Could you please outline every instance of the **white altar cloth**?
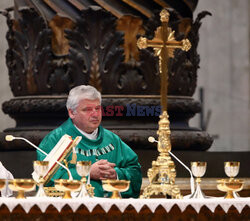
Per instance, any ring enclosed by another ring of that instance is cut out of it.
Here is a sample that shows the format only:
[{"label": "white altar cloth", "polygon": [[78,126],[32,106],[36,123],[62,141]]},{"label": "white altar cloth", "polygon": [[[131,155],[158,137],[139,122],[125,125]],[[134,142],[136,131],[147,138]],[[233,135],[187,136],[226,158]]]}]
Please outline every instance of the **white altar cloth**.
[{"label": "white altar cloth", "polygon": [[232,205],[237,209],[240,214],[245,206],[250,206],[250,197],[245,198],[231,199],[216,198],[204,199],[161,199],[163,198],[155,199],[132,199],[134,198],[126,199],[120,199],[98,198],[75,199],[47,198],[41,198],[29,197],[26,199],[16,199],[12,197],[8,198],[0,198],[0,206],[6,205],[8,209],[12,212],[15,207],[19,205],[23,208],[27,214],[33,206],[37,205],[44,214],[49,205],[52,205],[60,212],[64,206],[68,205],[72,210],[74,212],[82,205],[86,206],[89,211],[92,212],[94,208],[98,205],[100,205],[106,213],[107,213],[114,204],[122,213],[130,205],[139,213],[143,206],[147,206],[154,213],[158,206],[162,206],[168,213],[174,205],[177,205],[182,212],[190,205],[199,213],[200,209],[205,205],[211,212],[215,211],[216,207],[220,205],[223,210],[227,213],[227,212]]}]

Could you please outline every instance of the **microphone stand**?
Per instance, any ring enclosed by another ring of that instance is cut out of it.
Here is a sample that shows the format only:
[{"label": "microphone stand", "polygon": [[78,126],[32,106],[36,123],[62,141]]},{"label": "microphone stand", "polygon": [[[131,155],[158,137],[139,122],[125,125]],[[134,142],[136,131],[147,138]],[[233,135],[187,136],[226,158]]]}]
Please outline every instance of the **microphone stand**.
[{"label": "microphone stand", "polygon": [[192,195],[194,192],[195,187],[193,186],[195,186],[194,182],[194,178],[190,169],[181,161],[170,151],[168,151],[170,154],[172,156],[185,168],[189,171],[191,177],[190,178],[191,193]]}]

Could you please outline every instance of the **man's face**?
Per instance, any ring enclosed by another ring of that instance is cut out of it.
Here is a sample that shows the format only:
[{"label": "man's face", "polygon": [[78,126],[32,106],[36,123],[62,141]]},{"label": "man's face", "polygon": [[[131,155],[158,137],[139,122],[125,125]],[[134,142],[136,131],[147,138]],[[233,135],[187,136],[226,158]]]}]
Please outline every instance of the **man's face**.
[{"label": "man's face", "polygon": [[91,133],[100,125],[102,118],[102,114],[100,101],[98,99],[94,100],[84,99],[79,102],[78,108],[77,106],[75,113],[70,108],[68,111],[70,117],[75,125],[80,129],[87,133]]}]

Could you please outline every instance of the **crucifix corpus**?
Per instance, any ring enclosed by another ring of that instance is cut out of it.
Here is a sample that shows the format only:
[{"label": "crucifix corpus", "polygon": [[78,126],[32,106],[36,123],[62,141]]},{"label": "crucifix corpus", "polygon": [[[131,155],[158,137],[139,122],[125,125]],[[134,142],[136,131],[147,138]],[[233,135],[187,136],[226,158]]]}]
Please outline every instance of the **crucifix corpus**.
[{"label": "crucifix corpus", "polygon": [[[143,37],[138,39],[137,45],[140,49],[144,49],[148,47],[152,47],[155,52],[155,56],[159,56],[159,68],[161,79],[161,103],[162,113],[160,116],[159,124],[159,128],[157,132],[158,138],[157,148],[160,153],[156,161],[152,161],[152,168],[149,169],[147,174],[149,179],[149,184],[144,190],[140,198],[149,198],[153,195],[158,195],[162,194],[165,196],[170,196],[173,198],[183,198],[178,187],[175,183],[176,172],[174,163],[169,155],[169,151],[171,151],[170,130],[170,126],[169,117],[167,113],[167,104],[168,82],[168,61],[169,57],[174,57],[174,50],[178,48],[187,51],[191,48],[191,44],[188,39],[184,39],[181,41],[176,41],[174,35],[175,32],[168,26],[169,18],[169,12],[165,9],[163,9],[160,14],[162,24],[156,30],[154,39],[150,40]],[[154,142],[154,138],[148,140]]]}]

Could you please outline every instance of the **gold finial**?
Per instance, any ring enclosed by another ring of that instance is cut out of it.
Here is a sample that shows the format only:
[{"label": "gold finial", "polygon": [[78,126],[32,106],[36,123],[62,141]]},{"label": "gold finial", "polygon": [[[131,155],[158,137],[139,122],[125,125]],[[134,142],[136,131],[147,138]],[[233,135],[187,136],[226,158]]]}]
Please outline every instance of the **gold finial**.
[{"label": "gold finial", "polygon": [[169,22],[169,16],[170,16],[169,12],[165,9],[163,9],[160,13],[160,18],[161,22]]},{"label": "gold finial", "polygon": [[168,116],[167,111],[162,111],[164,112],[160,115],[159,128],[160,129],[165,129],[169,128],[169,123],[170,125],[168,118],[169,118],[169,114]]},{"label": "gold finial", "polygon": [[147,39],[144,37],[140,37],[137,42],[137,45],[139,49],[143,49],[147,48]]},{"label": "gold finial", "polygon": [[182,42],[183,45],[181,49],[184,51],[189,51],[191,47],[191,44],[189,40],[187,39],[183,39]]}]

